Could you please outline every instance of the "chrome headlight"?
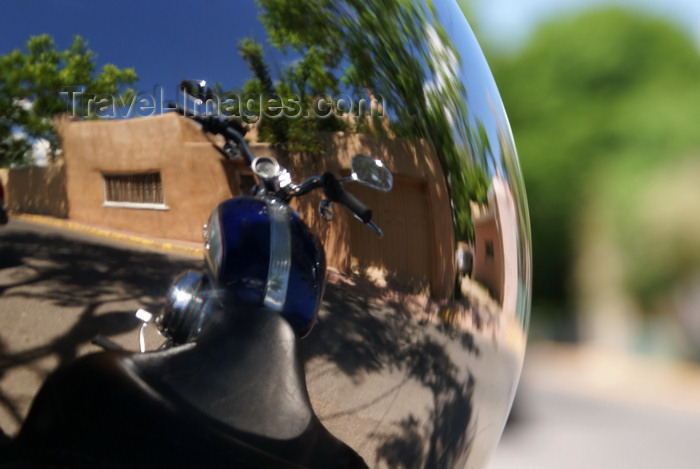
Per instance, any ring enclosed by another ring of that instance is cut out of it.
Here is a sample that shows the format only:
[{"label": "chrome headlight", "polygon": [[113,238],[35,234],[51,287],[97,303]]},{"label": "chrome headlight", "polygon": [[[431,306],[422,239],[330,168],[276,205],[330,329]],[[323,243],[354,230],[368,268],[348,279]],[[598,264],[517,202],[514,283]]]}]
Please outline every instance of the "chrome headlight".
[{"label": "chrome headlight", "polygon": [[171,285],[166,296],[165,304],[161,312],[156,319],[156,324],[162,335],[170,339],[176,344],[181,344],[191,341],[196,337],[211,315],[211,291],[209,279],[200,272],[186,271],[178,276]]}]

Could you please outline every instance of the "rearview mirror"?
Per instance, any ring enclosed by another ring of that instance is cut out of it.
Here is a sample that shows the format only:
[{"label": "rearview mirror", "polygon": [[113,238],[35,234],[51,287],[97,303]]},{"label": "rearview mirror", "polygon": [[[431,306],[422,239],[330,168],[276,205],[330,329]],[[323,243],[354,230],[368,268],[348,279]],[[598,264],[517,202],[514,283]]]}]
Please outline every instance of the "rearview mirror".
[{"label": "rearview mirror", "polygon": [[352,179],[375,189],[386,192],[391,190],[393,186],[393,177],[391,173],[384,165],[382,161],[367,155],[361,154],[356,154],[353,158],[351,163]]},{"label": "rearview mirror", "polygon": [[205,80],[183,80],[179,86],[179,90],[186,95],[199,100],[205,101],[213,98],[213,94],[211,88],[208,87]]}]

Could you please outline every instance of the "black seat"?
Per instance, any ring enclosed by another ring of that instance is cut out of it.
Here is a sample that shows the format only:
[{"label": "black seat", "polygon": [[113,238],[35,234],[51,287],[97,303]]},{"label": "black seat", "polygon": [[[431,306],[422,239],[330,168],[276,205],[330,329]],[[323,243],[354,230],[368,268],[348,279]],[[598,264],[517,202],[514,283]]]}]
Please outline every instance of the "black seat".
[{"label": "black seat", "polygon": [[103,352],[82,358],[51,375],[36,398],[29,415],[18,436],[11,445],[11,458],[51,462],[53,467],[118,467],[335,468],[367,468],[359,455],[328,432],[314,413],[309,400],[297,339],[288,324],[274,312],[259,309],[222,322],[202,336],[197,344],[146,354],[131,354],[123,352]]}]

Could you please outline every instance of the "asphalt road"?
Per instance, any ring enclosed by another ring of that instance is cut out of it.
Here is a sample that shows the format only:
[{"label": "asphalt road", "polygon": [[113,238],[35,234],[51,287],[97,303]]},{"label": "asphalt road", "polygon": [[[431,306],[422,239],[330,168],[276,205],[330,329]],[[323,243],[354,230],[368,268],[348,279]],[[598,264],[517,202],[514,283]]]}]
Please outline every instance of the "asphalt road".
[{"label": "asphalt road", "polygon": [[[473,388],[471,383],[482,381],[507,394],[510,390],[511,370],[502,363],[516,364],[488,340],[476,347],[470,336],[446,334],[433,327],[409,327],[395,317],[395,308],[391,306],[369,307],[364,294],[346,296],[343,287],[329,285],[326,290],[324,310],[320,313],[314,335],[304,342],[302,353],[305,357],[309,392],[319,415],[331,431],[361,451],[367,451],[363,456],[383,467],[395,467],[385,461],[405,461],[412,468],[418,464],[410,451],[401,455],[396,448],[415,450],[411,428],[394,434],[393,422],[416,415],[431,423],[431,408],[423,405],[440,399],[442,416],[423,442],[439,446],[452,425],[467,425],[470,421],[460,419],[476,401],[491,405],[478,405],[483,421],[489,422],[488,412],[503,413],[502,398],[488,386]],[[202,266],[199,259],[149,250],[67,230],[15,218],[0,230],[0,426],[7,434],[14,434],[27,413],[33,397],[49,373],[59,365],[97,348],[89,342],[98,333],[132,350],[137,348],[138,326],[134,313],[140,307],[156,312],[173,277],[183,270]],[[452,367],[455,359],[459,364],[466,354],[474,359],[468,370]],[[499,429],[487,426],[479,432],[486,440]],[[437,374],[446,383],[436,387],[434,372],[443,368],[450,371]],[[461,409],[455,416],[450,415],[452,408]],[[409,332],[413,340],[405,340]]]},{"label": "asphalt road", "polygon": [[138,322],[133,316],[138,307],[156,312],[172,279],[182,270],[201,267],[201,261],[193,257],[150,250],[59,228],[11,218],[10,223],[0,228],[0,427],[8,434],[15,433],[29,406],[34,395],[49,372],[62,363],[97,348],[89,343],[96,334],[102,334],[130,349],[138,348]]},{"label": "asphalt road", "polygon": [[[0,426],[6,433],[13,434],[26,413],[34,394],[50,371],[62,363],[95,348],[89,341],[97,334],[102,334],[130,349],[136,349],[138,323],[132,315],[140,307],[156,312],[173,277],[185,269],[202,267],[198,258],[147,249],[82,234],[69,230],[14,219],[0,230]],[[693,367],[655,366],[602,353],[582,353],[577,349],[545,348],[531,347],[514,416],[490,465],[489,469],[615,469],[631,467],[638,469],[689,469],[698,467],[700,459],[700,371]]]}]

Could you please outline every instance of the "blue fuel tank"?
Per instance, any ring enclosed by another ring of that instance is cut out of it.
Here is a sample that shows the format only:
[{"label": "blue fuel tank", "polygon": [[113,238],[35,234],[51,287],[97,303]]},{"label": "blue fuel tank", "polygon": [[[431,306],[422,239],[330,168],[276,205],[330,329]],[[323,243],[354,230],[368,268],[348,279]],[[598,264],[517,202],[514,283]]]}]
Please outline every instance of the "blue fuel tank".
[{"label": "blue fuel tank", "polygon": [[215,287],[224,292],[228,302],[266,306],[277,311],[288,321],[299,336],[307,335],[313,325],[322,297],[326,276],[325,252],[319,241],[295,211],[279,199],[261,199],[250,197],[236,197],[223,202],[213,211],[205,231],[205,258],[208,272]]}]

